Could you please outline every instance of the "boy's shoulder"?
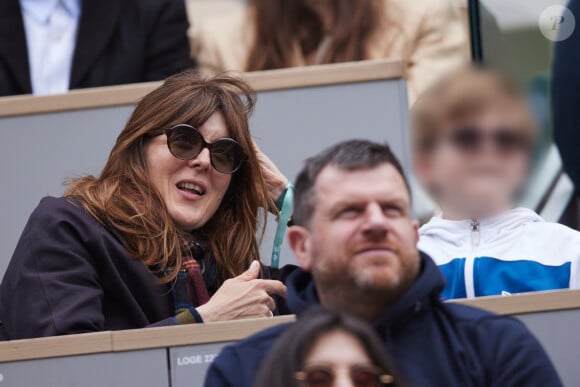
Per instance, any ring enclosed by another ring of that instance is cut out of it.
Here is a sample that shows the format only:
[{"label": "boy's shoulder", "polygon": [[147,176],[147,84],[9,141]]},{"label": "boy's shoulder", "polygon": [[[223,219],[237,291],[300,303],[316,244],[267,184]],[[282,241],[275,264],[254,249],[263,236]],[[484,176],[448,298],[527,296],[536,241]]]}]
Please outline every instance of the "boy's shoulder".
[{"label": "boy's shoulder", "polygon": [[580,232],[562,224],[542,221],[543,222],[534,222],[527,225],[525,231],[526,241],[538,247],[539,251],[550,251],[555,248],[561,253],[567,255],[572,255],[576,257],[580,257]]},{"label": "boy's shoulder", "polygon": [[[523,227],[526,235],[534,237],[541,241],[547,239],[557,238],[557,240],[565,239],[569,241],[578,241],[580,244],[580,232],[565,225],[558,223],[544,221],[538,214],[531,210],[520,208],[516,208],[502,215],[508,221],[504,223],[497,223],[490,226],[502,231],[502,233],[514,231]],[[460,239],[462,232],[468,229],[470,221],[453,221],[445,220],[438,216],[434,216],[426,223],[419,228],[419,235],[426,240],[454,242],[454,239]]]},{"label": "boy's shoulder", "polygon": [[549,233],[550,236],[556,234],[560,235],[564,237],[569,237],[576,238],[580,241],[580,233],[579,231],[559,223],[543,221],[537,222],[531,222],[528,226],[529,230],[533,232],[542,233]]}]

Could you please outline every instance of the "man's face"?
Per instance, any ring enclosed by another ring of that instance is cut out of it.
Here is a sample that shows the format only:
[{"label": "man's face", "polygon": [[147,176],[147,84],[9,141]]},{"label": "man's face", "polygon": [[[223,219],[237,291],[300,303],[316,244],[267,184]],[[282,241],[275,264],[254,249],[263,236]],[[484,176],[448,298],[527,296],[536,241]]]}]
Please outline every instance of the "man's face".
[{"label": "man's face", "polygon": [[289,241],[301,266],[312,273],[319,289],[326,287],[330,289],[341,287],[346,289],[355,288],[361,291],[391,292],[393,296],[405,291],[417,275],[419,266],[417,225],[410,217],[410,198],[403,179],[394,167],[386,163],[374,168],[350,171],[328,166],[318,176],[315,186],[314,210],[308,228],[294,226],[289,231]]}]

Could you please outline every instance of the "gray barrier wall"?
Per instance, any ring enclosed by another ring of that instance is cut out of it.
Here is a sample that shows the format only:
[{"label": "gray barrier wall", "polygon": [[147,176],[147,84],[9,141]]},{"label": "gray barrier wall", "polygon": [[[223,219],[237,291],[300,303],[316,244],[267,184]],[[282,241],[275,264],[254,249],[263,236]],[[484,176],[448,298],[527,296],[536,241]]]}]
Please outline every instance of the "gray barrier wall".
[{"label": "gray barrier wall", "polygon": [[[167,351],[163,348],[130,352],[114,353],[106,353],[22,361],[5,363],[0,363],[0,387],[129,387],[133,386],[148,387],[169,387],[169,369],[167,363]],[[202,386],[196,381],[189,384],[189,386]]]},{"label": "gray barrier wall", "polygon": [[580,324],[580,309],[573,309],[538,313],[533,313],[516,316],[523,322],[538,339],[548,354],[555,366],[565,386],[575,387],[580,385],[580,367],[577,365],[580,358],[580,335],[577,328]]},{"label": "gray barrier wall", "polygon": [[[208,368],[211,362],[227,342],[209,343],[161,348],[59,357],[31,360],[23,360],[0,363],[0,387],[98,387],[102,386],[137,387],[193,387],[202,386]],[[577,327],[580,320],[580,309],[530,313],[515,316],[524,322],[536,336],[544,347],[555,365],[565,386],[576,387],[580,378],[580,368],[576,364],[580,355],[580,336],[577,332]]]},{"label": "gray barrier wall", "polygon": [[[63,182],[70,177],[99,173],[118,134],[122,129],[132,110],[132,105],[126,104],[118,106],[7,117],[0,117],[0,178],[2,182],[0,204],[0,276],[4,272],[29,215],[44,195],[60,196],[64,190]],[[258,92],[258,102],[251,120],[251,131],[257,142],[287,176],[293,179],[305,158],[338,141],[355,137],[389,142],[404,164],[409,167],[406,132],[407,95],[404,80],[397,78],[309,87],[291,88]],[[271,215],[262,249],[264,262],[269,262],[276,223]],[[281,256],[281,264],[294,262],[291,252],[284,245]]]}]

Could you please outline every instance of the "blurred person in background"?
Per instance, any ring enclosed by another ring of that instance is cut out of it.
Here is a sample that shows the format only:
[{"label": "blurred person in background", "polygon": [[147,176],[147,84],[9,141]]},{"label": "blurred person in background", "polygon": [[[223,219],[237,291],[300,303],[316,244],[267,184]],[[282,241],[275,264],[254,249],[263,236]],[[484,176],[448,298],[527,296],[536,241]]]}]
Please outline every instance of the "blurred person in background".
[{"label": "blurred person in background", "polygon": [[535,143],[536,128],[525,99],[509,79],[494,71],[480,68],[468,67],[441,81],[423,94],[412,111],[412,128],[416,176],[431,193],[441,209],[441,214],[434,217],[420,229],[419,249],[432,256],[446,278],[446,287],[442,294],[447,299],[510,294],[526,292],[580,287],[580,233],[561,224],[545,222],[538,214],[528,208],[515,208],[519,195],[525,185]]},{"label": "blurred person in background", "polygon": [[240,319],[272,316],[285,293],[285,286],[280,282],[285,272],[260,266],[258,244],[268,208],[276,212],[274,202],[286,188],[287,180],[263,153],[254,146],[249,130],[248,117],[254,103],[254,93],[243,80],[224,75],[207,79],[188,71],[168,78],[165,83],[141,100],[118,138],[100,175],[73,179],[63,198],[45,197],[32,213],[18,243],[0,286],[0,338],[12,339]]},{"label": "blurred person in background", "polygon": [[[463,386],[526,387],[562,386],[550,360],[538,341],[520,321],[456,303],[443,302],[439,295],[446,282],[432,258],[417,249],[418,225],[412,218],[410,189],[400,164],[388,146],[363,140],[350,140],[335,145],[307,160],[295,183],[293,225],[288,229],[287,240],[300,266],[291,273],[285,283],[287,287],[286,305],[300,319],[304,312],[318,305],[332,311],[350,314],[371,324],[404,381],[414,386]],[[261,364],[274,342],[290,326],[282,325],[268,329],[223,349],[211,365],[205,380],[205,387],[252,387]]]},{"label": "blurred person in background", "polygon": [[437,78],[467,61],[468,57],[468,40],[461,10],[454,0],[256,0],[251,0],[248,8],[231,12],[223,16],[211,18],[201,24],[196,30],[197,55],[200,66],[215,71],[227,70],[252,71],[321,64],[384,58],[403,59],[406,65],[410,101],[414,101],[417,95]]},{"label": "blurred person in background", "polygon": [[[554,137],[560,152],[565,170],[573,182],[577,193],[580,189],[580,113],[578,107],[580,99],[580,32],[577,25],[570,37],[554,44],[554,56],[552,72],[552,84],[551,88]],[[580,0],[571,0],[567,6],[576,18],[577,23],[580,18]],[[567,20],[562,20],[562,23],[571,23]]]},{"label": "blurred person in background", "polygon": [[23,94],[46,94],[63,93],[72,89],[162,80],[180,71],[193,67],[187,33],[189,27],[184,0],[1,0],[0,5],[0,96]]},{"label": "blurred person in background", "polygon": [[392,364],[385,351],[380,339],[368,324],[353,317],[341,313],[326,311],[320,307],[307,312],[276,341],[260,368],[254,387],[391,387],[402,386],[396,377]]}]

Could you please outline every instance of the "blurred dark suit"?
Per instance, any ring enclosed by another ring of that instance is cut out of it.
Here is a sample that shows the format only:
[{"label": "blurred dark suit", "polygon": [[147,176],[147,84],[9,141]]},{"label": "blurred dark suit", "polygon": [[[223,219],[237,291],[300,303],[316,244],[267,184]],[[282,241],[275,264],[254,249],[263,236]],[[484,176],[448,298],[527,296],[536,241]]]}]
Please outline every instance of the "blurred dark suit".
[{"label": "blurred dark suit", "polygon": [[[188,23],[184,0],[82,0],[82,11],[79,22],[69,87],[71,89],[160,80],[195,65],[190,56],[190,48],[187,35]],[[28,94],[32,92],[25,32],[19,0],[0,0],[0,96],[23,94]]]},{"label": "blurred dark suit", "polygon": [[580,72],[580,0],[571,0],[567,6],[576,18],[576,28],[568,39],[556,43],[555,48],[552,75],[552,101],[554,136],[562,157],[564,168],[574,183],[577,192],[580,190]]}]

